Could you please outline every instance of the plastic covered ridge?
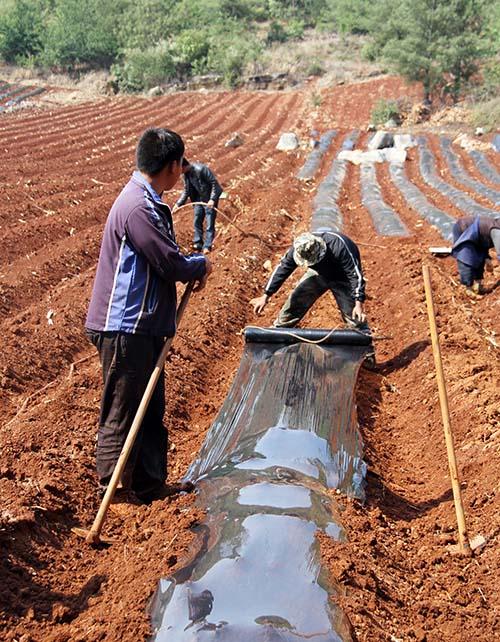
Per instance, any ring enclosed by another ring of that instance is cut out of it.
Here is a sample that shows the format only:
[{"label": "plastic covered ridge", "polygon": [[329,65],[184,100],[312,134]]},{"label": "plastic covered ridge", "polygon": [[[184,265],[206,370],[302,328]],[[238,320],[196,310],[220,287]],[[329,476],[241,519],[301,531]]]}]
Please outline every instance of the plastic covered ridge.
[{"label": "plastic covered ridge", "polygon": [[[341,232],[343,223],[341,211],[337,203],[339,198],[341,188],[346,175],[347,161],[339,159],[337,155],[332,164],[330,171],[319,187],[313,203],[313,210],[311,224],[311,230],[314,233],[329,232]],[[359,136],[359,131],[354,131],[347,135],[343,141],[342,148],[346,146],[352,148],[355,144]]]},{"label": "plastic covered ridge", "polygon": [[499,215],[494,210],[483,207],[465,193],[440,178],[436,170],[436,162],[433,154],[428,147],[425,137],[419,135],[418,139],[420,155],[420,171],[425,182],[433,188],[445,195],[454,205],[463,211],[465,215],[482,216],[494,217]]},{"label": "plastic covered ridge", "polygon": [[328,149],[331,143],[337,135],[337,131],[333,130],[330,130],[321,136],[318,147],[311,151],[304,164],[297,174],[297,178],[301,180],[311,180],[314,176],[319,167],[322,158]]},{"label": "plastic covered ridge", "polygon": [[401,192],[404,198],[417,213],[428,220],[431,225],[435,226],[445,240],[451,241],[453,237],[452,229],[456,219],[431,204],[420,190],[407,178],[404,166],[403,164],[394,164],[389,167],[392,180],[397,189]]},{"label": "plastic covered ridge", "polygon": [[158,642],[200,642],[211,641],[240,642],[349,642],[353,640],[350,623],[335,602],[337,589],[321,565],[321,557],[315,533],[319,529],[341,541],[345,536],[327,490],[335,488],[349,495],[363,498],[366,467],[362,459],[362,444],[356,421],[354,390],[359,368],[367,350],[364,346],[261,343],[246,343],[240,366],[226,399],[207,436],[198,457],[186,476],[197,484],[197,506],[205,510],[206,517],[197,528],[197,554],[170,578],[161,581],[152,605],[153,641]]},{"label": "plastic covered ridge", "polygon": [[384,202],[376,174],[375,165],[372,163],[361,165],[360,173],[361,177],[361,188],[362,202],[368,211],[372,219],[375,228],[378,234],[384,236],[396,236],[400,237],[409,236],[408,230],[396,212]]},{"label": "plastic covered ridge", "polygon": [[445,137],[440,138],[441,149],[450,169],[452,176],[459,182],[473,190],[478,194],[488,199],[496,205],[500,205],[500,191],[491,188],[476,180],[466,172],[460,162],[458,157],[453,150],[451,141]]},{"label": "plastic covered ridge", "polygon": [[483,175],[486,178],[492,182],[500,184],[500,173],[496,169],[489,161],[487,157],[483,152],[475,150],[471,150],[469,153],[471,157],[476,165],[478,169]]}]

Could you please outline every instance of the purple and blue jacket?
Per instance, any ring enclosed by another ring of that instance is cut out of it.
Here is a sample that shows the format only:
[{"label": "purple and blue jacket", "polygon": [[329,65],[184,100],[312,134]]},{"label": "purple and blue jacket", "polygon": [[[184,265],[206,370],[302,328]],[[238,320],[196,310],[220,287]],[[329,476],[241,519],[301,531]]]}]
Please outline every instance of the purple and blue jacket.
[{"label": "purple and blue jacket", "polygon": [[170,209],[139,172],[135,172],[112,206],[105,225],[97,270],[85,326],[89,330],[108,332],[119,332],[171,337],[176,332],[176,281],[185,282],[202,279],[206,271],[206,261],[202,255],[183,255],[176,243]]}]

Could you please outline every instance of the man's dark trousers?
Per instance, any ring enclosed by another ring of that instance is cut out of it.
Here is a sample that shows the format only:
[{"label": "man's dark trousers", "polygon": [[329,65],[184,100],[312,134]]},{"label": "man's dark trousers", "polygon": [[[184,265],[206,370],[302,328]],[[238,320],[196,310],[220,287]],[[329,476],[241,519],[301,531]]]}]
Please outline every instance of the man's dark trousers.
[{"label": "man's dark trousers", "polygon": [[[88,331],[89,337],[98,350],[101,363],[104,384],[101,405],[96,456],[97,470],[101,485],[106,486],[110,479],[156,362],[164,345],[164,338],[126,333]],[[166,479],[167,463],[168,435],[162,421],[165,408],[164,375],[163,370],[154,391],[130,456],[122,476],[122,487],[135,491],[138,497],[146,496],[163,485]]]},{"label": "man's dark trousers", "polygon": [[466,264],[459,260],[457,260],[457,265],[459,273],[460,279],[460,283],[468,287],[472,286],[474,281],[479,281],[483,279],[484,275],[484,269],[485,265],[484,262],[478,266],[474,267]]},{"label": "man's dark trousers", "polygon": [[[193,244],[196,249],[212,249],[215,233],[216,210],[202,205],[194,205],[194,233]],[[206,218],[206,232],[204,235],[204,222]],[[217,201],[214,206],[217,207]]]},{"label": "man's dark trousers", "polygon": [[276,327],[295,327],[305,315],[312,306],[326,291],[330,290],[335,299],[344,321],[349,326],[364,332],[370,333],[369,325],[364,321],[360,322],[352,318],[352,312],[356,302],[351,293],[351,288],[348,282],[336,282],[328,281],[312,269],[309,268],[289,296],[273,324]]}]

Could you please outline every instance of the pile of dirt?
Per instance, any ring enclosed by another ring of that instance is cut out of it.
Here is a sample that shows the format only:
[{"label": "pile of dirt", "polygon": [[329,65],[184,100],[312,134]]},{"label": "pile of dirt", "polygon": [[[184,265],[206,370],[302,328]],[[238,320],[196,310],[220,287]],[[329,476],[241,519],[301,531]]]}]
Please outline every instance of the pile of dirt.
[{"label": "pile of dirt", "polygon": [[[71,531],[72,526],[90,526],[98,505],[93,460],[100,387],[100,366],[82,330],[104,222],[110,205],[132,170],[134,146],[141,131],[152,123],[174,128],[186,138],[188,158],[209,162],[230,195],[221,207],[248,235],[219,219],[212,280],[188,309],[167,362],[167,410],[165,421],[170,436],[169,477],[179,479],[195,456],[229,388],[242,351],[241,327],[256,320],[247,301],[261,292],[269,274],[267,260],[274,267],[294,233],[308,228],[313,192],[328,169],[346,131],[367,125],[373,104],[379,97],[398,98],[406,88],[397,78],[326,89],[315,127],[341,129],[313,186],[290,179],[304,162],[303,151],[286,155],[274,149],[281,131],[294,131],[306,138],[311,128],[310,105],[302,92],[266,93],[179,94],[150,101],[132,98],[1,117],[0,128],[4,151],[0,163],[0,293],[2,362],[0,366],[0,493],[0,562],[4,589],[0,598],[0,624],[6,640],[56,642],[135,641],[146,639],[149,627],[146,607],[160,577],[170,574],[197,546],[190,529],[201,517],[189,495],[141,508],[127,521],[110,514],[105,530],[117,542],[105,550],[88,549]],[[496,293],[472,302],[457,287],[454,261],[430,259],[427,247],[443,243],[436,231],[409,209],[394,190],[384,167],[378,170],[384,197],[398,212],[413,235],[404,239],[378,238],[360,201],[359,169],[350,166],[340,201],[346,232],[359,242],[368,284],[367,310],[375,333],[394,337],[377,345],[378,371],[361,373],[358,396],[359,416],[369,468],[366,506],[344,501],[343,523],[350,536],[345,544],[322,538],[324,560],[343,588],[342,601],[360,640],[492,640],[498,625],[498,465],[500,409],[498,386],[498,298]],[[463,560],[447,553],[446,544],[454,540],[454,517],[428,332],[421,271],[423,261],[431,261],[439,324],[469,530],[484,535],[488,543],[473,559]],[[324,297],[308,315],[304,324],[327,327],[341,323],[331,299]],[[411,178],[446,212],[457,214],[447,201],[419,182],[415,155],[409,164]],[[191,213],[183,209],[177,220],[178,239],[186,248],[190,245]],[[261,323],[271,322],[286,294],[281,291],[271,302]],[[230,151],[223,143],[234,130],[242,134],[246,144]]]}]

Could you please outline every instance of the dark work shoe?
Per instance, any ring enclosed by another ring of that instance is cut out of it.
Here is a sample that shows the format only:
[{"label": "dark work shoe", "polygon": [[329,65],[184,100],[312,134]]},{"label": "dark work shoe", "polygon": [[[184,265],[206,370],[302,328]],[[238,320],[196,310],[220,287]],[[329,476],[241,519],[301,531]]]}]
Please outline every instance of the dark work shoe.
[{"label": "dark work shoe", "polygon": [[193,250],[198,251],[198,252],[202,250],[202,245],[194,242],[192,246]]},{"label": "dark work shoe", "polygon": [[147,493],[141,493],[139,498],[146,503],[150,503],[154,501],[166,499],[175,495],[182,493],[189,493],[194,491],[195,487],[193,483],[189,481],[181,482],[165,484]]}]

